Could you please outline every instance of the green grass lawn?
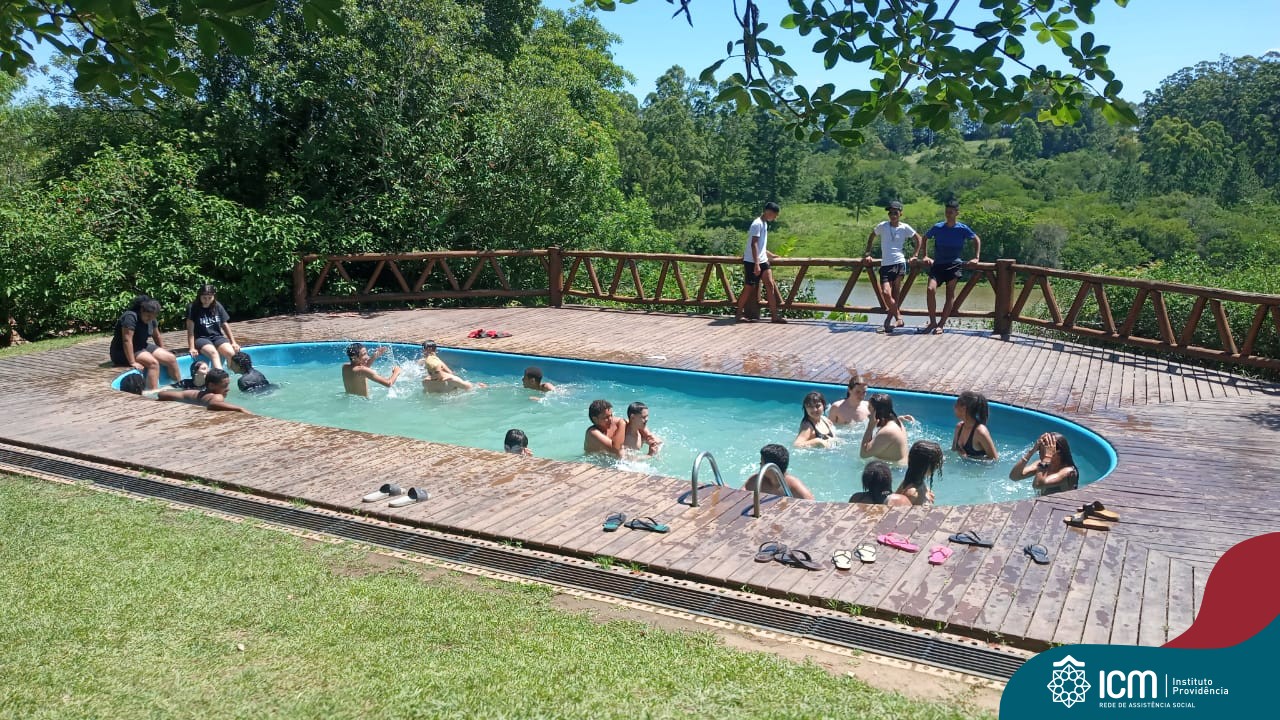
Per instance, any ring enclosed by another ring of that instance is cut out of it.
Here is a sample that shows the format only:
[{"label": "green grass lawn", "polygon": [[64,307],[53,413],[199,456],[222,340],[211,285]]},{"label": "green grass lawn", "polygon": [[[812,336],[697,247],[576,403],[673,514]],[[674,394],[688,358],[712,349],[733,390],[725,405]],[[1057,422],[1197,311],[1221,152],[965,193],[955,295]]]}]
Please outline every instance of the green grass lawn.
[{"label": "green grass lawn", "polygon": [[[809,203],[784,205],[776,225],[769,234],[770,249],[776,252],[788,248],[787,257],[839,258],[861,257],[866,245],[866,239],[876,224],[888,218],[882,208],[874,207],[863,212],[859,220],[850,209],[838,205]],[[941,219],[941,208],[935,203],[925,201],[906,205],[903,219],[921,234],[930,226]],[[847,272],[833,270],[821,271],[815,267],[807,276],[816,278],[847,277]],[[873,246],[872,256],[879,257],[878,246]]]},{"label": "green grass lawn", "polygon": [[27,342],[0,349],[0,359],[8,357],[14,357],[31,353],[68,347],[89,340],[100,338],[109,337],[107,333],[84,334],[31,342]]},{"label": "green grass lawn", "polygon": [[552,608],[553,590],[372,563],[365,552],[349,544],[309,543],[292,535],[75,487],[0,474],[0,629],[0,717],[7,718],[646,718],[691,716],[738,718],[969,718],[981,714],[973,708],[918,702],[772,655],[728,650],[714,635],[670,632],[631,621],[596,622],[591,616]]}]

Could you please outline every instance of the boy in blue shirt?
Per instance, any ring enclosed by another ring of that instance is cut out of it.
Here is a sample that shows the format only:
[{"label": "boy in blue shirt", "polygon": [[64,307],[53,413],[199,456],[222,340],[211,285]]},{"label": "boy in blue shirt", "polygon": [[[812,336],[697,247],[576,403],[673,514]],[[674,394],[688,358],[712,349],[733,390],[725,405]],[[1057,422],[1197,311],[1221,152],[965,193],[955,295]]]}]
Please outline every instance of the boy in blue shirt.
[{"label": "boy in blue shirt", "polygon": [[[965,224],[957,222],[959,202],[953,198],[945,203],[945,221],[937,223],[925,233],[926,251],[924,261],[929,267],[929,279],[927,287],[927,303],[930,322],[920,331],[926,333],[941,334],[946,323],[953,311],[956,283],[966,265],[963,255],[965,242],[972,238],[975,246],[974,256],[969,262],[970,266],[979,262],[981,242],[979,236]],[[946,284],[946,298],[940,321],[935,321],[937,286],[942,283]],[[934,241],[934,258],[927,255],[927,243],[930,238]]]}]

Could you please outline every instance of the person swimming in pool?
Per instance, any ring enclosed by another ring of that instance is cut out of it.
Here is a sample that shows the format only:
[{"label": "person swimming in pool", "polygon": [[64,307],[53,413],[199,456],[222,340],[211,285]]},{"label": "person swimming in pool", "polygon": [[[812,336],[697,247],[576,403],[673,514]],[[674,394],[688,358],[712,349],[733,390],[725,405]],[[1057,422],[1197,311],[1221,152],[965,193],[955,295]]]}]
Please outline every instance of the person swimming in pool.
[{"label": "person swimming in pool", "polygon": [[230,386],[230,378],[226,370],[212,369],[207,372],[205,386],[199,389],[177,390],[162,390],[157,395],[157,399],[163,401],[176,401],[205,406],[207,410],[239,412],[246,414],[253,414],[245,408],[226,402],[225,398]]},{"label": "person swimming in pool", "polygon": [[888,464],[882,461],[877,460],[867,463],[863,470],[861,478],[862,491],[853,494],[849,499],[848,503],[877,504],[885,504],[887,500],[893,493],[891,469]]},{"label": "person swimming in pool", "polygon": [[627,409],[627,417],[624,436],[624,448],[639,451],[646,445],[648,446],[648,455],[652,456],[657,454],[662,442],[648,429],[649,411],[645,403],[637,401],[630,404]]},{"label": "person swimming in pool", "polygon": [[242,349],[229,358],[228,363],[230,370],[240,375],[237,381],[237,386],[240,392],[253,393],[268,393],[275,388],[260,371],[254,368],[251,356]]},{"label": "person swimming in pool", "polygon": [[837,425],[844,425],[862,422],[866,421],[869,414],[869,408],[866,401],[867,383],[858,371],[854,371],[848,381],[846,397],[831,404],[827,412],[828,418]]},{"label": "person swimming in pool", "polygon": [[398,378],[401,372],[401,367],[394,367],[389,377],[385,378],[372,369],[371,365],[387,351],[387,346],[379,347],[371,356],[363,344],[358,342],[347,345],[346,352],[350,361],[342,365],[342,375],[345,389],[347,393],[364,397],[368,397],[368,391],[367,380],[371,380],[386,387],[390,388]]},{"label": "person swimming in pool", "polygon": [[822,414],[826,408],[825,397],[819,392],[814,391],[809,393],[804,397],[802,405],[802,418],[797,435],[793,443],[794,447],[801,448],[817,447],[826,448],[832,447],[835,437],[835,428],[831,421]]},{"label": "person swimming in pool", "polygon": [[[781,473],[791,496],[800,499],[814,499],[813,494],[801,480],[787,472],[789,465],[789,452],[787,448],[779,444],[768,444],[761,448],[760,453],[761,466],[771,463],[777,467]],[[776,473],[767,472],[760,486],[760,492],[768,494],[781,496],[786,494]],[[748,477],[743,486],[743,490],[754,491],[759,477],[758,472]]]},{"label": "person swimming in pool", "polygon": [[508,430],[504,438],[504,452],[517,455],[532,456],[532,452],[528,448],[528,439],[526,434],[522,430],[513,428]]},{"label": "person swimming in pool", "polygon": [[607,454],[617,458],[623,457],[626,428],[626,423],[623,419],[613,416],[611,403],[602,399],[598,399],[589,404],[588,413],[591,424],[587,429],[584,438],[584,454]]},{"label": "person swimming in pool", "polygon": [[954,411],[958,420],[953,435],[952,450],[960,451],[966,458],[984,460],[998,460],[998,452],[987,426],[989,414],[988,401],[982,394],[972,391],[964,391],[958,396],[954,406]]},{"label": "person swimming in pool", "polygon": [[[1011,480],[1018,481],[1034,475],[1032,486],[1041,496],[1077,489],[1079,482],[1079,472],[1074,462],[1069,444],[1065,436],[1055,432],[1043,433],[1030,450],[1024,453],[1008,474]],[[1029,463],[1031,455],[1039,452],[1039,462]]]},{"label": "person swimming in pool", "polygon": [[472,383],[458,377],[444,361],[438,355],[438,345],[432,340],[427,340],[422,343],[423,356],[420,361],[426,371],[427,376],[422,381],[424,391],[428,393],[443,393],[462,390],[467,391],[473,390],[476,386],[485,387],[483,383]]},{"label": "person swimming in pool", "polygon": [[885,504],[891,506],[932,506],[936,497],[931,489],[935,473],[941,471],[945,456],[940,445],[934,441],[922,440],[912,445],[909,451],[907,467],[903,481],[895,492],[886,499]]},{"label": "person swimming in pool", "polygon": [[903,421],[894,410],[891,397],[887,394],[879,393],[868,397],[869,416],[860,448],[860,457],[865,458],[874,458],[901,465],[907,458],[908,444],[907,435]]},{"label": "person swimming in pool", "polygon": [[178,389],[185,390],[203,388],[206,384],[206,377],[210,367],[209,363],[204,360],[193,360],[190,365],[191,377],[181,380],[177,385]]},{"label": "person swimming in pool", "polygon": [[543,380],[543,371],[538,366],[530,366],[525,369],[522,378],[522,386],[527,389],[530,389],[545,393],[550,392],[555,390],[555,386]]}]

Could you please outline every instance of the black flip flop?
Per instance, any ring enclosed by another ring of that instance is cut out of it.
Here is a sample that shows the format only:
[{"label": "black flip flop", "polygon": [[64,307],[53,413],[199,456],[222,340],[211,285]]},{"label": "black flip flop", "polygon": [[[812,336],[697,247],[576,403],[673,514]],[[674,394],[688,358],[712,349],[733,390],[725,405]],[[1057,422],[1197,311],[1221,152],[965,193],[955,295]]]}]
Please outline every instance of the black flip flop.
[{"label": "black flip flop", "polygon": [[625,524],[627,528],[634,529],[645,530],[658,533],[665,533],[669,531],[669,526],[658,522],[651,517],[634,518]]},{"label": "black flip flop", "polygon": [[788,549],[786,545],[776,541],[767,541],[759,546],[759,549],[754,558],[756,562],[769,562],[786,553]]},{"label": "black flip flop", "polygon": [[784,564],[794,567],[797,567],[812,571],[822,569],[821,564],[813,560],[810,554],[803,550],[792,550],[777,556],[777,559]]},{"label": "black flip flop", "polygon": [[960,533],[954,534],[949,537],[949,541],[954,543],[989,548],[993,547],[994,543],[983,538],[978,532],[970,530],[965,530]]},{"label": "black flip flop", "polygon": [[1037,564],[1048,564],[1050,561],[1050,556],[1048,550],[1043,545],[1037,544],[1032,544],[1024,547],[1024,553],[1031,557]]}]

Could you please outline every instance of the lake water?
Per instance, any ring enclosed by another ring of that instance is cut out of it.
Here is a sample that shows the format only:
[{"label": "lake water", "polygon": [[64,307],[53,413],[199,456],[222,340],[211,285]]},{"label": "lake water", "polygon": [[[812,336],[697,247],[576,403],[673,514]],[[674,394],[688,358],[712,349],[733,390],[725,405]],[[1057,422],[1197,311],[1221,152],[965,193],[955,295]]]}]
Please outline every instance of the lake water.
[{"label": "lake water", "polygon": [[[965,302],[963,309],[973,311],[993,311],[995,304],[995,293],[988,284],[983,283],[974,287]],[[811,280],[818,303],[834,304],[843,290],[846,280],[826,279]],[[873,289],[864,276],[859,280],[846,303],[847,305],[866,306],[877,306],[878,302]],[[927,310],[927,277],[921,276],[914,283],[904,303],[904,308]],[[904,315],[905,323],[910,326],[924,326],[927,322],[927,316]],[[882,323],[884,319],[884,314],[869,314],[869,322]],[[940,288],[937,299],[939,312],[945,300],[945,289]],[[957,294],[963,289],[963,283],[957,283]]]}]

